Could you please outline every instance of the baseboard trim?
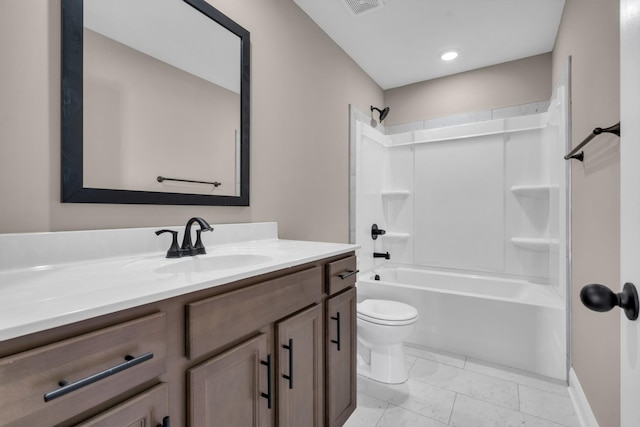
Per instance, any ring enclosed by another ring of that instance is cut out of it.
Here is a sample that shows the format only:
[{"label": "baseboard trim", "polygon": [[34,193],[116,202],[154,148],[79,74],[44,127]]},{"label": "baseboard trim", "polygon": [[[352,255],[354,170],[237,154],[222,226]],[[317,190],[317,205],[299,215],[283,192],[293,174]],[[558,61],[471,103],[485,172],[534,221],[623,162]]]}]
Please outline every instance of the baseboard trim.
[{"label": "baseboard trim", "polygon": [[575,372],[571,367],[569,375],[569,387],[568,391],[574,407],[581,427],[599,427],[598,423],[593,413]]}]

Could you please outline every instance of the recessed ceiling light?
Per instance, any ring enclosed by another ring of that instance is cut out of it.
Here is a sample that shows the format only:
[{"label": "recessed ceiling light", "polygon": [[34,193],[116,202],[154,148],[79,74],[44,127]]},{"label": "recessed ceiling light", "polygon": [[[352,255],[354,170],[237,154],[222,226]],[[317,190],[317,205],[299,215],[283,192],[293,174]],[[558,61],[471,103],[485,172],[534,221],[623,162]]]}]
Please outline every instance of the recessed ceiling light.
[{"label": "recessed ceiling light", "polygon": [[440,58],[444,61],[451,61],[455,59],[459,56],[459,52],[456,50],[449,50],[442,53],[442,54]]}]

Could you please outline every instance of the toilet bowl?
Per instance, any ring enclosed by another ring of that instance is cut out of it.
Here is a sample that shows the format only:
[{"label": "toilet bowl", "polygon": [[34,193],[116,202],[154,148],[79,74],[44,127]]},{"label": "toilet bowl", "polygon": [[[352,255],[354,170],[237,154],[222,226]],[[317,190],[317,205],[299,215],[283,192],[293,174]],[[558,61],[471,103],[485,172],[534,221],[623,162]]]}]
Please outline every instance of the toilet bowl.
[{"label": "toilet bowl", "polygon": [[383,383],[396,384],[404,382],[409,378],[405,367],[403,343],[410,335],[418,318],[418,311],[410,305],[394,301],[372,299],[368,299],[357,304],[358,373],[362,375]]}]

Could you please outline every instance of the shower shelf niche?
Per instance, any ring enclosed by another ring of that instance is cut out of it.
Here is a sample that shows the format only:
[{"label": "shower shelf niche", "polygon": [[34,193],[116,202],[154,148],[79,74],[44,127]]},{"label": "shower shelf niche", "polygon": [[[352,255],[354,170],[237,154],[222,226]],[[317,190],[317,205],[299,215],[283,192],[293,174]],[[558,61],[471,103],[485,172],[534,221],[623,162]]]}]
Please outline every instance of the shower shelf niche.
[{"label": "shower shelf niche", "polygon": [[556,239],[532,238],[526,238],[514,237],[510,239],[511,243],[515,245],[526,249],[538,251],[548,251],[551,246],[558,245],[559,241]]},{"label": "shower shelf niche", "polygon": [[511,187],[511,192],[516,195],[520,196],[531,197],[548,197],[550,190],[558,187],[557,185],[543,184],[538,185],[520,185]]},{"label": "shower shelf niche", "polygon": [[387,232],[386,234],[382,236],[384,240],[395,241],[405,241],[409,239],[410,238],[410,234],[409,233],[397,232]]},{"label": "shower shelf niche", "polygon": [[406,199],[410,195],[410,191],[408,190],[383,190],[381,193],[383,199]]}]

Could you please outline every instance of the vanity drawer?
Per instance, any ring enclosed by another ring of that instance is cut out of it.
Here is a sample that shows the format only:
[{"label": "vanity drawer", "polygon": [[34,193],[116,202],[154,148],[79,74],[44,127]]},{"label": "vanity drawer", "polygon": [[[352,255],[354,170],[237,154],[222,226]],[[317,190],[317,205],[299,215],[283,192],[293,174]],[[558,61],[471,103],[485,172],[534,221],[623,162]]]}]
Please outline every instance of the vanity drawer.
[{"label": "vanity drawer", "polygon": [[192,359],[217,349],[231,342],[247,335],[294,312],[321,300],[323,293],[322,274],[321,267],[316,266],[299,272],[263,282],[186,305],[187,334],[186,339],[186,356]]},{"label": "vanity drawer", "polygon": [[326,264],[327,288],[327,294],[332,295],[341,291],[355,284],[357,276],[356,272],[357,268],[356,260],[356,256],[351,256]]},{"label": "vanity drawer", "polygon": [[167,321],[164,313],[158,313],[0,359],[0,426],[54,425],[85,411],[136,386],[154,378],[165,372]]}]

